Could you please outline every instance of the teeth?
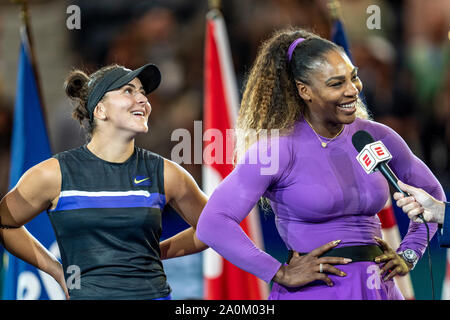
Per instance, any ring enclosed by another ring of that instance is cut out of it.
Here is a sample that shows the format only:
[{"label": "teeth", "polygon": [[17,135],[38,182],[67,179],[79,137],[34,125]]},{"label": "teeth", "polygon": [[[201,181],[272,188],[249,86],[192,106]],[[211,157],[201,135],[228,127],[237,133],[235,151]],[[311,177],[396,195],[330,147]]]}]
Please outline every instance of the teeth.
[{"label": "teeth", "polygon": [[144,113],[140,111],[136,111],[132,112],[133,115],[137,115],[142,116],[144,115]]},{"label": "teeth", "polygon": [[341,108],[352,108],[356,106],[356,101],[352,102],[354,103],[340,105]]}]

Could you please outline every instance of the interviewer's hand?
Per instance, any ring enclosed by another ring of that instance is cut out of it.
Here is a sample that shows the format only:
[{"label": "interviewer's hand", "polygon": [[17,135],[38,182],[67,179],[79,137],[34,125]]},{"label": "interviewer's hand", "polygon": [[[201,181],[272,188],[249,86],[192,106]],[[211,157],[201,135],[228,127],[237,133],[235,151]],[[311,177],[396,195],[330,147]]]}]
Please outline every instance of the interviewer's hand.
[{"label": "interviewer's hand", "polygon": [[[339,244],[340,240],[333,241],[315,249],[306,255],[300,256],[299,253],[294,251],[293,255],[288,265],[282,265],[272,280],[276,282],[288,287],[297,287],[305,285],[316,280],[324,281],[329,287],[333,286],[333,281],[325,274],[328,273],[343,277],[347,275],[344,272],[332,266],[338,264],[347,264],[353,260],[340,257],[319,257]],[[322,264],[322,272],[320,272],[320,264]]]},{"label": "interviewer's hand", "polygon": [[398,192],[394,193],[393,197],[396,201],[396,205],[402,209],[407,214],[409,218],[415,222],[424,222],[417,215],[422,214],[426,222],[435,222],[443,225],[444,218],[445,204],[441,201],[437,200],[422,189],[416,188],[406,184],[401,181],[398,181],[399,188],[412,196],[405,197],[402,193]]}]

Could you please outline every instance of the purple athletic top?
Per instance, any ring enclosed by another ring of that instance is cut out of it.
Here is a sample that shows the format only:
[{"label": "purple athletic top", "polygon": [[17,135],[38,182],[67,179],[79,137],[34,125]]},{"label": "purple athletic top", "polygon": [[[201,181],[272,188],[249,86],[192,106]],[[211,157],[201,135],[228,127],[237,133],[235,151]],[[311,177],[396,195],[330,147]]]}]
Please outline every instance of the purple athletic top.
[{"label": "purple athletic top", "polygon": [[[375,244],[374,236],[381,237],[381,225],[377,214],[384,206],[389,196],[389,188],[386,180],[379,172],[367,174],[356,160],[357,152],[351,141],[352,135],[359,130],[364,130],[371,134],[375,141],[381,140],[394,157],[388,164],[399,179],[411,185],[422,188],[438,199],[445,199],[445,195],[440,184],[425,164],[413,154],[400,136],[387,126],[373,121],[357,119],[351,124],[346,126],[341,134],[323,148],[312,130],[303,119],[297,121],[291,134],[280,137],[277,145],[269,143],[269,151],[279,155],[278,159],[271,154],[272,163],[268,164],[267,159],[255,161],[251,156],[268,144],[260,141],[250,147],[245,156],[228,177],[219,185],[210,198],[200,217],[197,228],[197,237],[229,261],[244,270],[253,274],[267,282],[271,281],[281,265],[279,261],[255,246],[238,225],[248,214],[259,199],[263,196],[268,198],[274,211],[278,232],[288,248],[300,252],[308,252],[332,240],[342,240],[338,247],[347,246]],[[426,229],[423,224],[410,222],[409,229],[398,250],[412,249],[421,257],[426,249],[427,241]],[[429,223],[431,237],[436,233],[437,224]],[[279,168],[273,171],[274,166]]]}]

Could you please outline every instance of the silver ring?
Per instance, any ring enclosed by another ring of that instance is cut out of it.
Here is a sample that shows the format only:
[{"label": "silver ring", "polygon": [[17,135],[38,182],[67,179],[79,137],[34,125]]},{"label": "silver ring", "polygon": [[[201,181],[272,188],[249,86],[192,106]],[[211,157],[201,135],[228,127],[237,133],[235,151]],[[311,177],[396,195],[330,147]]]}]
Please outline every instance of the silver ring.
[{"label": "silver ring", "polygon": [[319,273],[323,273],[323,265],[321,262],[319,265]]}]

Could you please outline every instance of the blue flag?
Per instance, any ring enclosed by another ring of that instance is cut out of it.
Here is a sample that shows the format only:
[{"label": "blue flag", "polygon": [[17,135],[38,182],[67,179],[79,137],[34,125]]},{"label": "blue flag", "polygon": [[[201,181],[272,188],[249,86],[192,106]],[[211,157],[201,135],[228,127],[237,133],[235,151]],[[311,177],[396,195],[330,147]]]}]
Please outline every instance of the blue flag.
[{"label": "blue flag", "polygon": [[[349,45],[347,39],[342,21],[340,19],[336,19],[332,28],[331,35],[331,40],[336,44],[342,47],[351,61],[353,62],[353,59],[351,54]],[[365,105],[366,101],[366,100],[364,96],[363,91],[361,91],[359,95],[360,99],[362,100]]]},{"label": "blue flag", "polygon": [[[51,157],[51,151],[37,84],[36,77],[31,61],[29,42],[24,28],[22,29],[20,53],[18,65],[16,96],[12,135],[10,176],[9,187],[13,188],[25,171],[40,162]],[[48,275],[10,254],[6,253],[8,259],[5,266],[3,293],[3,299],[11,300],[22,299],[64,299],[64,293],[55,280]],[[26,229],[48,249],[58,257],[59,253],[54,234],[48,217],[45,213],[41,213],[29,223],[25,225]]]},{"label": "blue flag", "polygon": [[350,60],[353,61],[346,36],[343,25],[340,19],[336,19],[333,26],[332,31],[331,38],[334,43],[342,47],[345,51]]}]

